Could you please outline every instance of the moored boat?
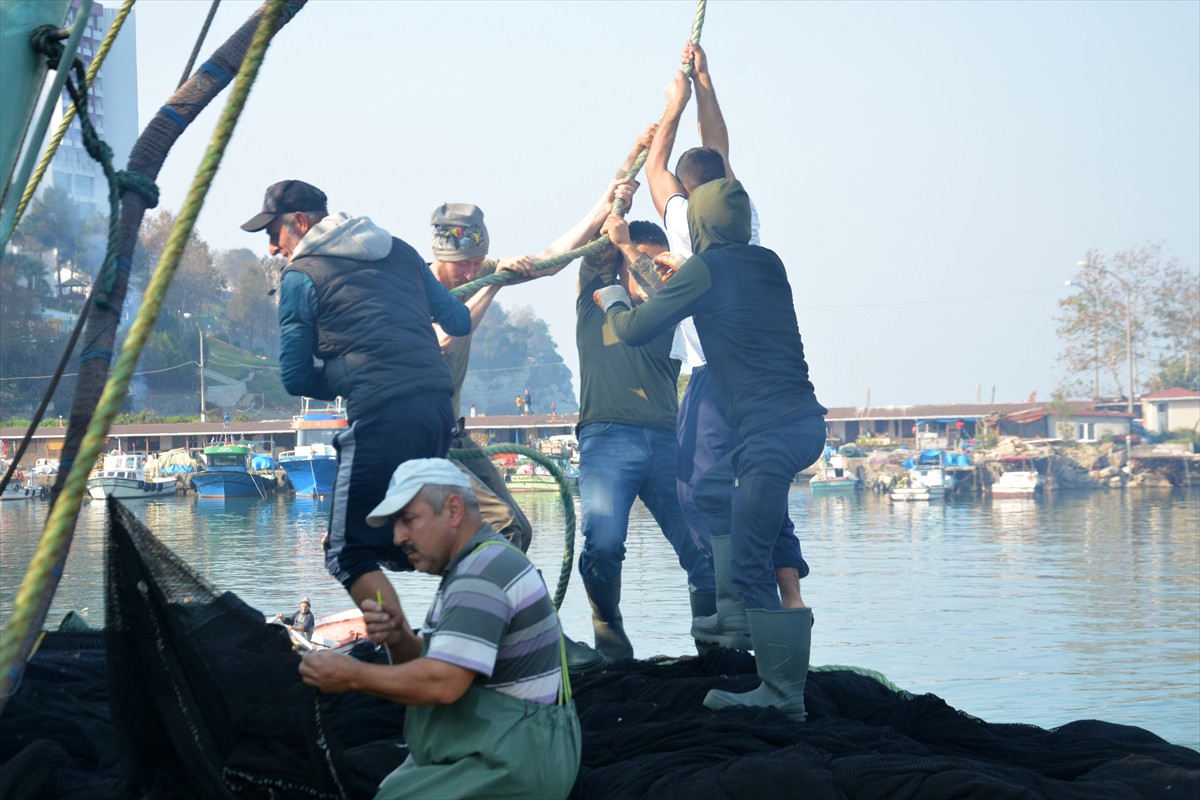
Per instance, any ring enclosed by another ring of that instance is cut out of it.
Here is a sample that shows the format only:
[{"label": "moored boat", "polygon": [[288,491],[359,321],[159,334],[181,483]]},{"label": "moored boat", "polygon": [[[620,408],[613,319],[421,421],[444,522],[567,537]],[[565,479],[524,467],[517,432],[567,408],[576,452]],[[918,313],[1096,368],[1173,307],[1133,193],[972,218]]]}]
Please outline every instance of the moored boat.
[{"label": "moored boat", "polygon": [[332,438],[341,430],[350,426],[340,397],[333,406],[317,409],[310,406],[311,398],[303,398],[302,413],[293,417],[292,426],[297,436],[295,449],[280,453],[278,460],[280,466],[287,474],[297,496],[319,497],[331,494],[337,470],[337,459]]},{"label": "moored boat", "polygon": [[826,452],[815,466],[815,472],[809,482],[811,492],[818,493],[851,492],[861,488],[862,482],[846,470],[843,457],[827,448]]},{"label": "moored boat", "polygon": [[177,483],[175,476],[159,476],[156,471],[157,462],[143,453],[129,453],[114,451],[104,456],[101,466],[91,474],[87,481],[87,490],[90,498],[100,500],[110,497],[122,500],[142,499],[154,496],[161,496],[163,492],[174,492]]},{"label": "moored boat", "polygon": [[946,454],[939,450],[927,450],[906,460],[902,465],[908,469],[907,474],[890,494],[891,500],[900,502],[942,500],[955,486],[956,480],[946,469]]},{"label": "moored boat", "polygon": [[998,498],[1025,497],[1033,497],[1042,490],[1040,475],[1034,470],[1013,470],[1003,473],[991,487],[992,496]]},{"label": "moored boat", "polygon": [[253,447],[249,444],[240,442],[214,445],[204,448],[203,452],[207,463],[206,469],[191,476],[191,483],[199,497],[214,498],[245,497],[264,497],[275,489],[274,482],[252,470]]}]

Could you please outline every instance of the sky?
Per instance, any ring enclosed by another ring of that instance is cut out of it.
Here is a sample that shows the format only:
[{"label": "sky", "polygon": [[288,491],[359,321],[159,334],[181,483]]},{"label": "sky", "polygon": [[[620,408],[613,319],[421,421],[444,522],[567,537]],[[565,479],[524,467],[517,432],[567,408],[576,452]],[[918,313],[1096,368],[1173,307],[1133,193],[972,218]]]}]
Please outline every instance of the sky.
[{"label": "sky", "polygon": [[[1078,262],[1090,248],[1106,255],[1154,241],[1200,276],[1200,2],[761,2],[709,0],[701,41],[730,133],[732,167],[759,208],[763,241],[787,266],[812,380],[827,407],[1023,401],[1034,391],[1045,400],[1063,380],[1054,318]],[[266,250],[266,235],[240,232],[272,181],[299,177],[324,189],[332,210],[367,216],[428,256],[431,211],[443,202],[472,202],[484,209],[494,257],[537,252],[577,221],[594,203],[640,131],[663,114],[663,94],[692,26],[694,2],[409,2],[312,0],[275,38],[199,219],[198,232],[214,247]],[[135,7],[141,126],[172,93],[209,6],[208,0],[145,0]],[[529,305],[544,318],[579,386],[574,334],[575,270],[570,267],[554,277],[500,291],[497,301],[508,309]],[[180,138],[159,177],[162,208],[180,208],[227,92]],[[202,53],[205,58],[256,8],[255,2],[223,1]],[[693,102],[685,112],[674,154],[699,144]],[[647,187],[641,187],[629,219],[655,219]]]}]

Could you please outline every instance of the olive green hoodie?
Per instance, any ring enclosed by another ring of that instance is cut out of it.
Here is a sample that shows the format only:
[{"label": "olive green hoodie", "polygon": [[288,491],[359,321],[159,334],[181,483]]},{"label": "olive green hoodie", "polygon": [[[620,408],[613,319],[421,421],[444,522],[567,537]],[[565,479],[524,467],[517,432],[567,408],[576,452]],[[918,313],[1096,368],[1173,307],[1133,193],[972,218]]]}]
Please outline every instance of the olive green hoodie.
[{"label": "olive green hoodie", "polygon": [[710,249],[734,244],[747,245],[751,237],[751,217],[749,196],[738,179],[719,179],[701,185],[692,192],[688,202],[687,217],[694,254],[698,255]]},{"label": "olive green hoodie", "polygon": [[621,342],[642,346],[687,316],[693,316],[725,413],[744,436],[787,419],[824,414],[810,379],[786,271],[780,258],[769,249],[750,245],[750,204],[746,191],[736,179],[722,179],[699,186],[689,197],[688,220],[695,253],[657,294],[634,310],[622,304],[612,305],[606,313],[608,324]]}]

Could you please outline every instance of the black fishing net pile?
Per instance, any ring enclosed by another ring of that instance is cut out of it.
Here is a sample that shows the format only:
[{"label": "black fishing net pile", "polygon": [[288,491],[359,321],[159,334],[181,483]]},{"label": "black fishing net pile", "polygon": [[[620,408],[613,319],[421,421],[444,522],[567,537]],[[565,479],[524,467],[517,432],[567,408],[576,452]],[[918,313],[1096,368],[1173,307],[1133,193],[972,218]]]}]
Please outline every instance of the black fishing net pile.
[{"label": "black fishing net pile", "polygon": [[[403,707],[363,695],[319,696],[300,683],[287,635],[234,596],[208,587],[115,502],[110,507],[108,615],[105,631],[48,634],[0,719],[0,798],[74,800],[97,798],[371,798],[380,780],[408,755],[402,739]],[[1110,798],[1200,798],[1200,754],[1137,728],[1095,721],[1079,721],[1051,730],[1024,725],[991,724],[954,710],[934,695],[907,695],[852,670],[813,671],[807,685],[808,722],[794,723],[773,709],[736,708],[714,713],[700,704],[713,685],[740,690],[755,686],[753,657],[743,652],[717,651],[700,658],[626,664],[605,674],[575,680],[575,698],[584,728],[583,765],[571,798],[715,798],[971,798],[1103,800]],[[365,645],[357,657],[378,658]]]}]

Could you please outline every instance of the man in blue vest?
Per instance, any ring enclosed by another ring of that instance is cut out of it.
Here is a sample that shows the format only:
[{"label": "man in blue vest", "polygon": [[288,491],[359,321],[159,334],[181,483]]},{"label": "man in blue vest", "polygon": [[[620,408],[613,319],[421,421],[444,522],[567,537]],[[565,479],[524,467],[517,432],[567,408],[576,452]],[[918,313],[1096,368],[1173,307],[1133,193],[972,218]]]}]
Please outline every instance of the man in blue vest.
[{"label": "man in blue vest", "polygon": [[267,231],[270,253],[288,259],[280,282],[281,380],[290,394],[328,400],[345,397],[350,426],[333,440],[339,458],[328,531],[324,541],[327,570],[348,590],[356,605],[381,595],[385,607],[402,615],[399,599],[381,567],[403,571],[413,569],[405,553],[391,542],[391,536],[365,524],[367,513],[383,499],[391,473],[410,458],[445,457],[455,426],[450,400],[454,388],[429,319],[437,321],[451,336],[470,333],[470,312],[435,279],[415,250],[366,218],[329,213],[324,192],[300,180],[284,180],[267,188],[262,210],[241,227],[248,232]]}]

